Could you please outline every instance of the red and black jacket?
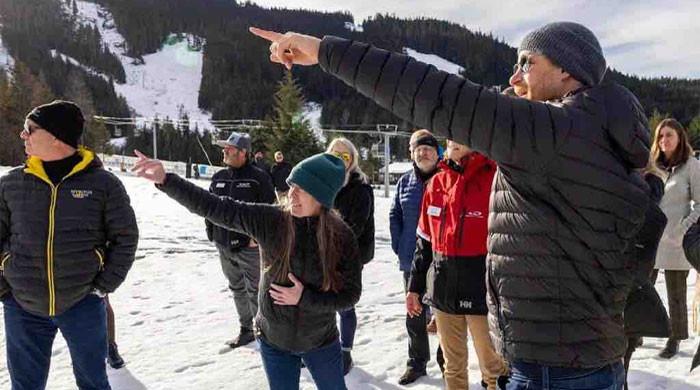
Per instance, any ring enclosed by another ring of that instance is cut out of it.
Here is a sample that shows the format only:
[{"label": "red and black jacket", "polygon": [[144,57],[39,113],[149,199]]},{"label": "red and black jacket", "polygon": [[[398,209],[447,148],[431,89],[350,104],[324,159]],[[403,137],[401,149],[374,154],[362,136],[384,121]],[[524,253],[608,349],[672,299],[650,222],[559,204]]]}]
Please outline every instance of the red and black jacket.
[{"label": "red and black jacket", "polygon": [[447,313],[480,315],[487,314],[485,276],[485,264],[490,192],[496,168],[496,164],[479,153],[473,152],[467,156],[458,164],[450,160],[446,160],[440,163],[440,170],[428,183],[423,199],[417,233],[417,246],[412,267],[409,291],[424,294],[423,302]]}]

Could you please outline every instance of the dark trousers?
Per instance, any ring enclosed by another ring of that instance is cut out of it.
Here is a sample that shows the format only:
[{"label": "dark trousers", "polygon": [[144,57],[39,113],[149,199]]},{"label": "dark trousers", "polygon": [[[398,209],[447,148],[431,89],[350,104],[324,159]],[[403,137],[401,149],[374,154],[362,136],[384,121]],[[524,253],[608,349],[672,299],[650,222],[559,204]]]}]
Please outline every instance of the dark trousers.
[{"label": "dark trousers", "polygon": [[[686,280],[690,271],[682,271],[664,270],[667,293],[668,306],[671,325],[671,332],[670,339],[681,340],[688,339],[688,318],[687,295],[687,287]],[[651,277],[652,283],[656,283],[659,270],[655,269],[652,273]]]},{"label": "dark trousers", "polygon": [[[418,370],[425,370],[426,365],[430,358],[428,333],[426,329],[427,319],[430,314],[429,307],[423,304],[423,309],[420,315],[413,317],[406,315],[406,326],[409,338],[408,351],[409,358],[406,365]],[[404,271],[403,275],[404,285],[404,291],[407,292],[410,271]],[[419,298],[422,300],[422,296]]]},{"label": "dark trousers", "polygon": [[77,387],[82,390],[109,390],[110,388],[106,372],[105,361],[107,354],[107,336],[105,301],[96,295],[90,294],[67,311],[57,316],[51,317],[38,316],[27,312],[9,295],[3,298],[8,369],[12,384],[12,390],[30,390],[45,389],[49,371],[53,342],[58,329],[66,341],[71,357]]},{"label": "dark trousers", "polygon": [[338,312],[340,320],[340,338],[342,350],[346,351],[350,351],[353,347],[354,341],[357,325],[357,317],[354,307],[344,311]]},{"label": "dark trousers", "polygon": [[269,384],[270,390],[299,390],[301,364],[302,360],[312,376],[318,390],[347,390],[344,380],[342,358],[340,342],[337,340],[330,344],[311,351],[300,353],[294,353],[281,350],[267,343],[261,337],[258,341],[264,368]]},{"label": "dark trousers", "polygon": [[624,368],[622,362],[620,362],[597,368],[582,369],[559,367],[551,367],[515,361],[511,365],[511,374],[506,390],[530,390],[534,389],[549,390],[578,390],[585,389],[608,390],[619,390],[623,388],[624,382]]},{"label": "dark trousers", "polygon": [[223,272],[229,283],[229,287],[233,294],[234,300],[239,317],[240,326],[243,328],[252,329],[253,321],[258,309],[258,303],[257,299],[260,276],[260,255],[259,248],[242,248],[238,250],[231,250],[221,245],[217,244],[217,248],[219,252]]}]

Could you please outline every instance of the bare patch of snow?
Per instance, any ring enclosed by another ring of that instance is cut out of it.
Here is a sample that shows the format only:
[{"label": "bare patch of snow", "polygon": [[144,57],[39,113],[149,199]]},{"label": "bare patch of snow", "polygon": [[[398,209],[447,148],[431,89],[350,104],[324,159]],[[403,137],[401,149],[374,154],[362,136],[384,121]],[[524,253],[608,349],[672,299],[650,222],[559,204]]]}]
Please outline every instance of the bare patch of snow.
[{"label": "bare patch of snow", "polygon": [[344,25],[345,28],[351,31],[356,32],[363,32],[363,26],[361,25],[355,24],[351,22],[345,22]]},{"label": "bare patch of snow", "polygon": [[109,77],[102,73],[92,68],[81,63],[77,60],[72,57],[59,52],[53,48],[50,52],[52,57],[55,58],[59,57],[65,62],[71,63],[73,65],[81,68],[87,72],[91,74],[102,78],[106,81],[109,81]]},{"label": "bare patch of snow", "polygon": [[0,35],[0,68],[6,69],[4,70],[9,73],[14,66],[14,60],[7,50],[3,44],[2,38]]},{"label": "bare patch of snow", "polygon": [[404,47],[404,52],[409,56],[414,58],[419,61],[430,64],[434,65],[438,69],[446,72],[455,74],[459,74],[464,71],[464,67],[460,66],[441,57],[433,54],[422,53],[407,47]]}]

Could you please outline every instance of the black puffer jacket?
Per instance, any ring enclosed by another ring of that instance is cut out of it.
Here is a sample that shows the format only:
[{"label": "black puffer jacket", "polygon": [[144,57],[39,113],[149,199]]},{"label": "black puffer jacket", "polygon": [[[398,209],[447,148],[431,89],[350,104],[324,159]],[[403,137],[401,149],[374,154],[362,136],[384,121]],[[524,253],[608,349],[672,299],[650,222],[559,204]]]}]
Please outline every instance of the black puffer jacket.
[{"label": "black puffer jacket", "polygon": [[275,163],[270,169],[270,174],[272,178],[273,184],[276,191],[284,192],[289,190],[289,186],[286,182],[286,180],[290,174],[292,169],[292,165],[284,161],[280,163]]},{"label": "black puffer jacket", "polygon": [[102,168],[102,164],[91,151],[80,149],[82,160],[60,184],[54,186],[44,171],[40,160],[31,157],[25,166],[13,169],[0,179],[0,248],[3,254],[3,268],[0,280],[0,295],[10,292],[24,310],[37,315],[52,316],[65,312],[95,288],[105,292],[113,292],[124,280],[133,262],[138,240],[138,230],[134,213],[125,189],[117,177]]},{"label": "black puffer jacket", "polygon": [[645,221],[636,238],[631,250],[628,267],[634,278],[632,290],[627,300],[624,314],[626,334],[630,337],[668,337],[670,330],[669,318],[663,303],[650,280],[650,274],[654,267],[658,246],[668,219],[658,205],[664,193],[664,183],[660,178],[648,172],[644,178],[650,188],[651,201],[645,216]]},{"label": "black puffer jacket", "polygon": [[346,185],[337,194],[334,204],[335,207],[352,230],[358,242],[361,264],[366,264],[374,257],[375,235],[374,212],[374,199],[372,187],[368,184],[363,182],[358,173],[352,173]]},{"label": "black puffer jacket", "polygon": [[[338,293],[321,291],[323,276],[316,239],[317,218],[294,218],[295,230],[295,244],[290,256],[291,272],[305,285],[301,301],[295,306],[276,306],[268,292],[272,281],[269,272],[263,272],[258,297],[259,309],[255,322],[256,332],[269,343],[283,350],[295,352],[305,352],[322,346],[337,339],[336,312],[352,307],[361,297],[361,265],[358,257],[356,240],[348,227],[340,237],[345,255],[338,265],[342,287]],[[263,252],[280,244],[279,227],[285,222],[283,214],[279,207],[261,204],[252,204],[235,201],[229,198],[220,198],[172,174],[168,174],[166,182],[160,188],[168,195],[193,212],[223,227],[243,232],[257,241]]]},{"label": "black puffer jacket", "polygon": [[365,44],[334,37],[324,37],[319,54],[320,66],[392,112],[418,126],[466,145],[496,161],[499,165],[490,205],[487,280],[490,327],[496,348],[508,359],[565,367],[599,367],[618,360],[625,354],[626,344],[622,315],[632,278],[626,267],[626,251],[641,226],[648,203],[647,186],[634,169],[644,167],[649,156],[649,131],[644,113],[634,95],[619,85],[603,85],[573,92],[560,101],[540,102],[499,94],[458,76],[449,74],[404,55],[391,53]]},{"label": "black puffer jacket", "polygon": [[[240,201],[252,203],[263,203],[274,204],[276,197],[270,176],[259,168],[247,161],[242,167],[238,168],[229,167],[219,171],[213,176],[209,191],[219,196],[225,196]],[[232,250],[248,247],[251,239],[242,233],[232,231],[215,225],[209,221],[205,219],[206,230],[209,240]]]}]

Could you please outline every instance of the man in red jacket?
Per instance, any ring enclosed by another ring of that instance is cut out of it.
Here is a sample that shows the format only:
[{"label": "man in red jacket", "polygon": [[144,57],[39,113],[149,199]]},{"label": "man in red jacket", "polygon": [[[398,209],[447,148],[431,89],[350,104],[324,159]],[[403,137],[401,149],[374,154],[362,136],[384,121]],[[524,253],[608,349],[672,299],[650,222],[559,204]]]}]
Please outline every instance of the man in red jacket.
[{"label": "man in red jacket", "polygon": [[432,307],[435,313],[438,333],[445,360],[444,374],[447,390],[466,389],[468,385],[468,355],[467,344],[468,332],[471,332],[484,383],[491,389],[496,389],[498,377],[508,372],[503,359],[495,352],[489,336],[485,285],[487,228],[490,192],[496,166],[494,162],[462,145],[448,140],[447,159],[440,163],[440,169],[427,186],[423,199],[417,232],[418,236],[417,248],[412,267],[406,303],[409,315],[419,315],[422,309],[418,296],[424,295],[423,301]]}]

